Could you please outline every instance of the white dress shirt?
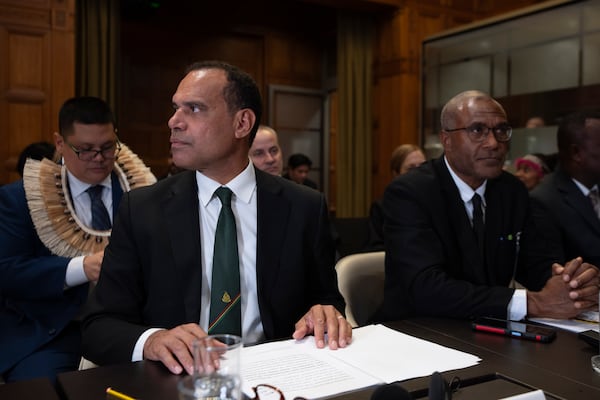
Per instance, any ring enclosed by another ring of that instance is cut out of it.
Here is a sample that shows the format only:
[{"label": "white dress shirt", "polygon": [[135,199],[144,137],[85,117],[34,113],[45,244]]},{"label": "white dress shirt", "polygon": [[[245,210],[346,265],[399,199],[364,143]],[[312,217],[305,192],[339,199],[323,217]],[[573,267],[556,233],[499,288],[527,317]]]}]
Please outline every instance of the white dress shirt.
[{"label": "white dress shirt", "polygon": [[[257,233],[257,207],[256,178],[253,164],[249,161],[248,166],[237,176],[225,185],[219,183],[196,171],[196,179],[198,187],[200,243],[202,255],[202,282],[201,301],[202,305],[199,324],[204,331],[208,331],[210,308],[212,267],[215,235],[218,218],[221,208],[221,202],[214,194],[215,190],[222,186],[228,187],[233,193],[231,205],[236,221],[237,236],[240,265],[240,278],[242,325],[242,337],[245,344],[255,343],[264,339],[264,333],[258,303],[256,261]],[[138,361],[143,359],[143,350],[145,342],[150,335],[160,329],[155,327],[144,332],[137,341],[132,356],[132,361]]]},{"label": "white dress shirt", "polygon": [[[91,199],[86,191],[89,187],[94,186],[83,182],[77,178],[67,169],[67,177],[69,184],[69,190],[72,200],[74,209],[78,219],[86,226],[91,227],[92,218],[91,209]],[[88,282],[88,278],[85,274],[83,266],[83,260],[85,256],[79,256],[71,259],[68,264],[65,279],[65,288],[73,287]],[[109,214],[112,223],[113,214],[112,209],[112,184],[110,173],[100,184],[105,188],[102,192],[102,200]]]}]

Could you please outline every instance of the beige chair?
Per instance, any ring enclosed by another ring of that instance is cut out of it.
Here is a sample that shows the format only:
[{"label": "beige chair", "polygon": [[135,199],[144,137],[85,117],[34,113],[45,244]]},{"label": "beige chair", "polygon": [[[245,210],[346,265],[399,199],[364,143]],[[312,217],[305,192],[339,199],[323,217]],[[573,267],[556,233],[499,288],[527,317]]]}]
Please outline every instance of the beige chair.
[{"label": "beige chair", "polygon": [[336,267],[339,289],[346,302],[346,307],[345,311],[348,322],[354,327],[366,325],[383,302],[384,278],[385,273],[384,269],[385,251],[374,252],[352,254],[342,258],[337,262]]}]

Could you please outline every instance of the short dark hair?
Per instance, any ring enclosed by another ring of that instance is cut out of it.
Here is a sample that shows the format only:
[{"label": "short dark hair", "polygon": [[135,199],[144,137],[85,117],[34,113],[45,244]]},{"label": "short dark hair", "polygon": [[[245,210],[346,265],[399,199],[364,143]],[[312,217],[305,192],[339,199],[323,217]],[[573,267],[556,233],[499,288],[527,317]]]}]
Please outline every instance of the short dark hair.
[{"label": "short dark hair", "polygon": [[116,131],[116,122],[113,112],[108,104],[100,98],[89,96],[69,98],[62,106],[59,112],[59,133],[64,137],[68,136],[73,133],[73,125],[75,122],[88,125],[91,124],[112,124]]},{"label": "short dark hair", "polygon": [[557,144],[559,155],[561,161],[568,159],[570,146],[574,144],[579,145],[583,145],[586,139],[585,134],[585,124],[588,119],[600,119],[600,112],[595,110],[587,110],[583,111],[578,111],[571,113],[560,119],[557,131]]},{"label": "short dark hair", "polygon": [[312,166],[312,162],[309,157],[305,155],[300,153],[296,153],[291,155],[288,160],[288,166],[289,168],[294,169],[298,167],[303,165],[307,165],[309,168]]},{"label": "short dark hair", "polygon": [[249,74],[235,66],[222,61],[213,60],[196,62],[190,65],[186,70],[186,74],[193,71],[208,69],[218,69],[224,71],[226,75],[228,83],[223,90],[223,96],[231,113],[243,109],[247,108],[253,111],[257,119],[250,132],[249,139],[249,146],[251,146],[256,135],[260,122],[262,114],[262,101],[259,89],[255,81]]},{"label": "short dark hair", "polygon": [[20,176],[23,176],[23,172],[26,161],[29,158],[37,160],[41,160],[44,158],[53,159],[55,151],[55,146],[48,142],[43,141],[41,142],[35,142],[30,144],[23,149],[19,156],[16,169]]}]

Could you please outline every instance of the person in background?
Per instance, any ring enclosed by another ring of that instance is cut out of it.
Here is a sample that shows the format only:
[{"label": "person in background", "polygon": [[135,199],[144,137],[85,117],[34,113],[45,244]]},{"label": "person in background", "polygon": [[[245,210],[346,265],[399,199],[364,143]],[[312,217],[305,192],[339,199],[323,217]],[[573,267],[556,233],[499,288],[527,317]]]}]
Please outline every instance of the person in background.
[{"label": "person in background", "polygon": [[[240,334],[245,344],[291,337],[298,339],[314,333],[316,346],[336,349],[350,344],[353,330],[342,314],[346,304],[338,289],[334,261],[335,250],[329,228],[328,208],[323,194],[256,169],[247,156],[262,115],[262,102],[257,85],[248,74],[229,64],[217,60],[191,64],[172,98],[174,113],[168,121],[174,163],[188,170],[149,187],[125,193],[104,258],[102,273],[88,304],[83,323],[83,349],[85,358],[99,365],[146,359],[160,361],[174,374],[193,373],[192,342],[210,332]],[[229,221],[229,232],[234,238],[217,236],[222,218]],[[219,273],[230,271],[227,290],[217,284]],[[233,326],[222,332],[221,325],[229,321]],[[211,312],[226,306],[222,314]],[[224,256],[221,246],[229,246]]]},{"label": "person in background", "polygon": [[597,266],[600,265],[600,198],[597,193],[600,182],[600,111],[583,111],[570,114],[561,120],[557,132],[559,165],[555,171],[549,175],[530,193],[534,218],[540,229],[540,239],[548,243],[548,250],[555,262],[562,263],[577,256]]},{"label": "person in background", "polygon": [[296,153],[291,155],[288,160],[288,168],[287,172],[282,176],[285,178],[291,180],[295,182],[309,187],[318,191],[318,187],[316,183],[308,178],[308,174],[310,171],[312,164],[312,162],[309,157],[305,155],[300,153]]},{"label": "person in background", "polygon": [[109,239],[113,213],[116,209],[123,192],[130,189],[129,177],[135,178],[136,187],[155,182],[154,178],[138,159],[117,137],[113,112],[103,100],[93,97],[78,97],[66,100],[59,112],[59,131],[54,134],[54,142],[62,165],[46,159],[39,161],[30,159],[25,162],[23,179],[0,188],[0,372],[4,381],[9,382],[44,377],[54,381],[58,373],[77,369],[81,356],[81,336],[78,315],[88,295],[89,282],[95,282],[99,276],[105,247]]},{"label": "person in background", "polygon": [[[393,152],[390,161],[390,167],[393,179],[408,172],[424,163],[426,160],[423,150],[418,146],[413,144],[404,144],[397,147]],[[382,204],[382,199],[377,199],[372,204],[370,208],[369,219],[369,237],[365,251],[380,251],[384,250],[383,228],[384,218]]]},{"label": "person in background", "polygon": [[36,160],[41,160],[45,158],[52,160],[54,156],[55,150],[55,146],[51,143],[44,141],[32,143],[24,148],[20,154],[18,160],[16,168],[18,173],[22,178],[24,168],[26,161],[30,158]]},{"label": "person in background", "polygon": [[545,121],[542,117],[538,116],[535,116],[530,118],[526,121],[525,128],[531,129],[532,128],[537,128],[546,126]]},{"label": "person in background", "polygon": [[412,144],[404,144],[397,147],[393,152],[390,161],[390,166],[392,174],[392,178],[396,178],[397,176],[402,175],[410,171],[411,169],[416,168],[425,162],[426,158],[424,152],[419,146]]},{"label": "person in background", "polygon": [[[557,264],[547,253],[547,244],[539,239],[529,214],[529,195],[523,184],[503,168],[512,132],[503,107],[487,94],[479,91],[466,91],[450,99],[442,109],[440,140],[444,150],[443,155],[396,179],[388,186],[384,194],[385,280],[382,320],[395,320],[409,316],[440,316],[458,318],[470,318],[485,316],[515,320],[531,317],[571,318],[586,310],[598,310],[598,269],[579,257]],[[514,280],[528,289],[516,289],[510,286]]]},{"label": "person in background", "polygon": [[528,154],[520,158],[515,161],[515,171],[514,175],[525,184],[527,190],[532,190],[541,182],[544,177],[554,169],[554,157],[545,155],[540,153],[534,153],[532,154]]},{"label": "person in background", "polygon": [[257,132],[249,152],[250,158],[255,166],[259,169],[273,175],[280,176],[282,175],[283,167],[283,158],[281,148],[278,141],[278,135],[274,129],[265,125],[260,125]]}]

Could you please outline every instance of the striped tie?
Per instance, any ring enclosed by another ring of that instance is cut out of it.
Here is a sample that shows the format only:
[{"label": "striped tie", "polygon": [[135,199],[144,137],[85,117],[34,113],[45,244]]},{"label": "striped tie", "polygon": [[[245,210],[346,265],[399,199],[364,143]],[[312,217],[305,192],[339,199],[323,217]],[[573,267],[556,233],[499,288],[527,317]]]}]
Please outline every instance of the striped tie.
[{"label": "striped tie", "polygon": [[484,255],[484,222],[481,197],[476,193],[472,196],[473,213],[473,217],[472,226],[479,248],[481,254]]},{"label": "striped tie", "polygon": [[589,192],[588,196],[590,199],[595,212],[599,219],[600,217],[600,196],[597,188],[595,187]]},{"label": "striped tie", "polygon": [[231,200],[232,194],[231,190],[225,187],[220,187],[214,193],[220,200],[222,205],[217,224],[214,249],[212,273],[210,317],[209,334],[225,333],[241,336],[241,304],[239,262],[235,219],[231,207]]},{"label": "striped tie", "polygon": [[103,186],[99,185],[90,186],[86,191],[90,197],[91,202],[92,224],[92,228],[96,230],[107,230],[111,229],[111,221],[107,210],[102,200],[102,194]]}]

